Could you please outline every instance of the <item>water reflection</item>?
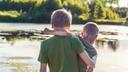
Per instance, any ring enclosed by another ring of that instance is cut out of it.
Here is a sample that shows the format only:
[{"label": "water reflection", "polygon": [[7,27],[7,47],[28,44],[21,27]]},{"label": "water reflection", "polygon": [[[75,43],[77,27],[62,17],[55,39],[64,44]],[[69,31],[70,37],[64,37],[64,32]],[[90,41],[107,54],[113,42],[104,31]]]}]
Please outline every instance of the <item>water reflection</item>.
[{"label": "water reflection", "polygon": [[5,43],[6,42],[6,38],[4,36],[0,36],[0,43]]},{"label": "water reflection", "polygon": [[119,45],[119,41],[116,39],[108,41],[108,48],[110,48],[114,51],[116,51],[118,49]]},{"label": "water reflection", "polygon": [[[27,39],[31,41],[36,40],[43,40],[49,37],[50,36],[5,36],[7,37],[1,36],[0,39],[0,43],[4,42],[2,43],[7,42],[11,44],[9,45],[14,45],[17,40],[23,40]],[[117,39],[101,38],[97,40],[96,41],[95,46],[98,48],[104,48],[105,45],[107,45],[107,48],[112,49],[110,50],[116,51],[118,49],[119,45],[119,40]]]},{"label": "water reflection", "polygon": [[14,45],[17,40],[23,40],[27,39],[32,41],[35,40],[43,40],[49,37],[47,36],[20,36],[11,35],[7,36],[0,36],[0,43],[11,43],[9,44]]},{"label": "water reflection", "polygon": [[106,38],[102,38],[95,41],[97,42],[95,44],[97,48],[104,48],[105,45],[107,45],[107,48],[112,49],[110,50],[116,51],[118,49],[119,45],[119,40],[117,39],[110,39]]}]

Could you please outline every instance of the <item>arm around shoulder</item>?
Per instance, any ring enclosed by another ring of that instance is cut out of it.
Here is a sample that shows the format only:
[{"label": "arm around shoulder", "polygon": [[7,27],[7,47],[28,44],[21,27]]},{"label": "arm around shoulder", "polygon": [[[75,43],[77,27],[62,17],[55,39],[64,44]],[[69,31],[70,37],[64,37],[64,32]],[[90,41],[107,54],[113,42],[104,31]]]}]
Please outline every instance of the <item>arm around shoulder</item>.
[{"label": "arm around shoulder", "polygon": [[[92,61],[88,54],[84,49],[84,47],[82,43],[79,39],[77,36],[74,40],[76,40],[74,42],[76,43],[71,45],[75,45],[74,46],[76,49],[77,54],[78,54],[85,64],[87,64],[89,67],[94,68],[95,66],[95,62],[94,64],[93,59]],[[73,42],[72,41],[72,43],[73,43]]]},{"label": "arm around shoulder", "polygon": [[79,55],[81,59],[82,59],[84,63],[88,65],[89,67],[94,68],[95,66],[95,64],[93,60],[91,60],[91,59],[88,55],[86,51],[84,51],[79,54]]}]

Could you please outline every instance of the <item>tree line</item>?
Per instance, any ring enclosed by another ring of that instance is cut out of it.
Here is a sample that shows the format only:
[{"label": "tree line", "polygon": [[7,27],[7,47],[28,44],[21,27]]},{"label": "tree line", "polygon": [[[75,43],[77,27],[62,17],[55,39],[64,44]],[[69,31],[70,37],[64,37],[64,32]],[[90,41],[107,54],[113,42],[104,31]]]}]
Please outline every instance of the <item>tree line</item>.
[{"label": "tree line", "polygon": [[120,19],[121,17],[118,12],[118,10],[112,8],[108,8],[105,4],[105,1],[103,0],[91,0],[91,3],[83,3],[82,0],[1,0],[0,3],[0,11],[16,11],[22,14],[20,14],[20,15],[14,18],[6,15],[4,16],[0,15],[0,19],[1,19],[0,21],[18,22],[28,22],[45,23],[50,23],[50,17],[52,12],[57,9],[64,8],[71,12],[73,17],[73,23],[85,23],[87,21],[102,21],[104,20],[111,21]]}]

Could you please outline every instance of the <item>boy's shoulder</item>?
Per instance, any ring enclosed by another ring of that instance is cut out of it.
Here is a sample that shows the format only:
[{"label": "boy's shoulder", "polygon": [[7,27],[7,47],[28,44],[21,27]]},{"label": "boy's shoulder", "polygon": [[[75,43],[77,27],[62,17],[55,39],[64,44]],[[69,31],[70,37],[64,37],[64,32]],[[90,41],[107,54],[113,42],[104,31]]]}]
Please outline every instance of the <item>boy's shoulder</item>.
[{"label": "boy's shoulder", "polygon": [[54,36],[51,36],[41,41],[41,43],[47,43],[52,40]]},{"label": "boy's shoulder", "polygon": [[78,40],[79,39],[77,35],[75,34],[71,34],[71,38],[75,40]]},{"label": "boy's shoulder", "polygon": [[82,43],[77,35],[71,35],[71,39],[72,43],[77,44],[75,45],[81,44],[82,44]]},{"label": "boy's shoulder", "polygon": [[[80,41],[79,37],[75,34],[73,34],[69,36],[64,37],[66,38],[72,41],[72,42],[76,42]],[[49,43],[56,40],[58,37],[56,36],[52,36],[46,39],[41,41],[41,43]],[[61,39],[62,39],[62,38],[61,37]]]}]

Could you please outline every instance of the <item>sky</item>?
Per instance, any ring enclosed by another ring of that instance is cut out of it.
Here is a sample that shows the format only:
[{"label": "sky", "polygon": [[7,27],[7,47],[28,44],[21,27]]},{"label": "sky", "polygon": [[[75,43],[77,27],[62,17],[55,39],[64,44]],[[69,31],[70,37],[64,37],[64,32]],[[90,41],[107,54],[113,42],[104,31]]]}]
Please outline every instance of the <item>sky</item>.
[{"label": "sky", "polygon": [[[127,7],[128,9],[128,0],[118,0],[119,2],[119,7]],[[91,0],[81,0],[84,1],[89,1],[87,2],[91,3]],[[117,5],[113,4],[112,5],[113,7],[117,7]],[[110,6],[110,4],[107,5]]]},{"label": "sky", "polygon": [[119,0],[119,6],[122,7],[128,7],[128,0]]},{"label": "sky", "polygon": [[[118,0],[119,2],[119,7],[127,7],[128,9],[128,0]],[[118,4],[113,4],[107,3],[107,6],[111,6],[116,8],[117,6],[118,8]]]}]

